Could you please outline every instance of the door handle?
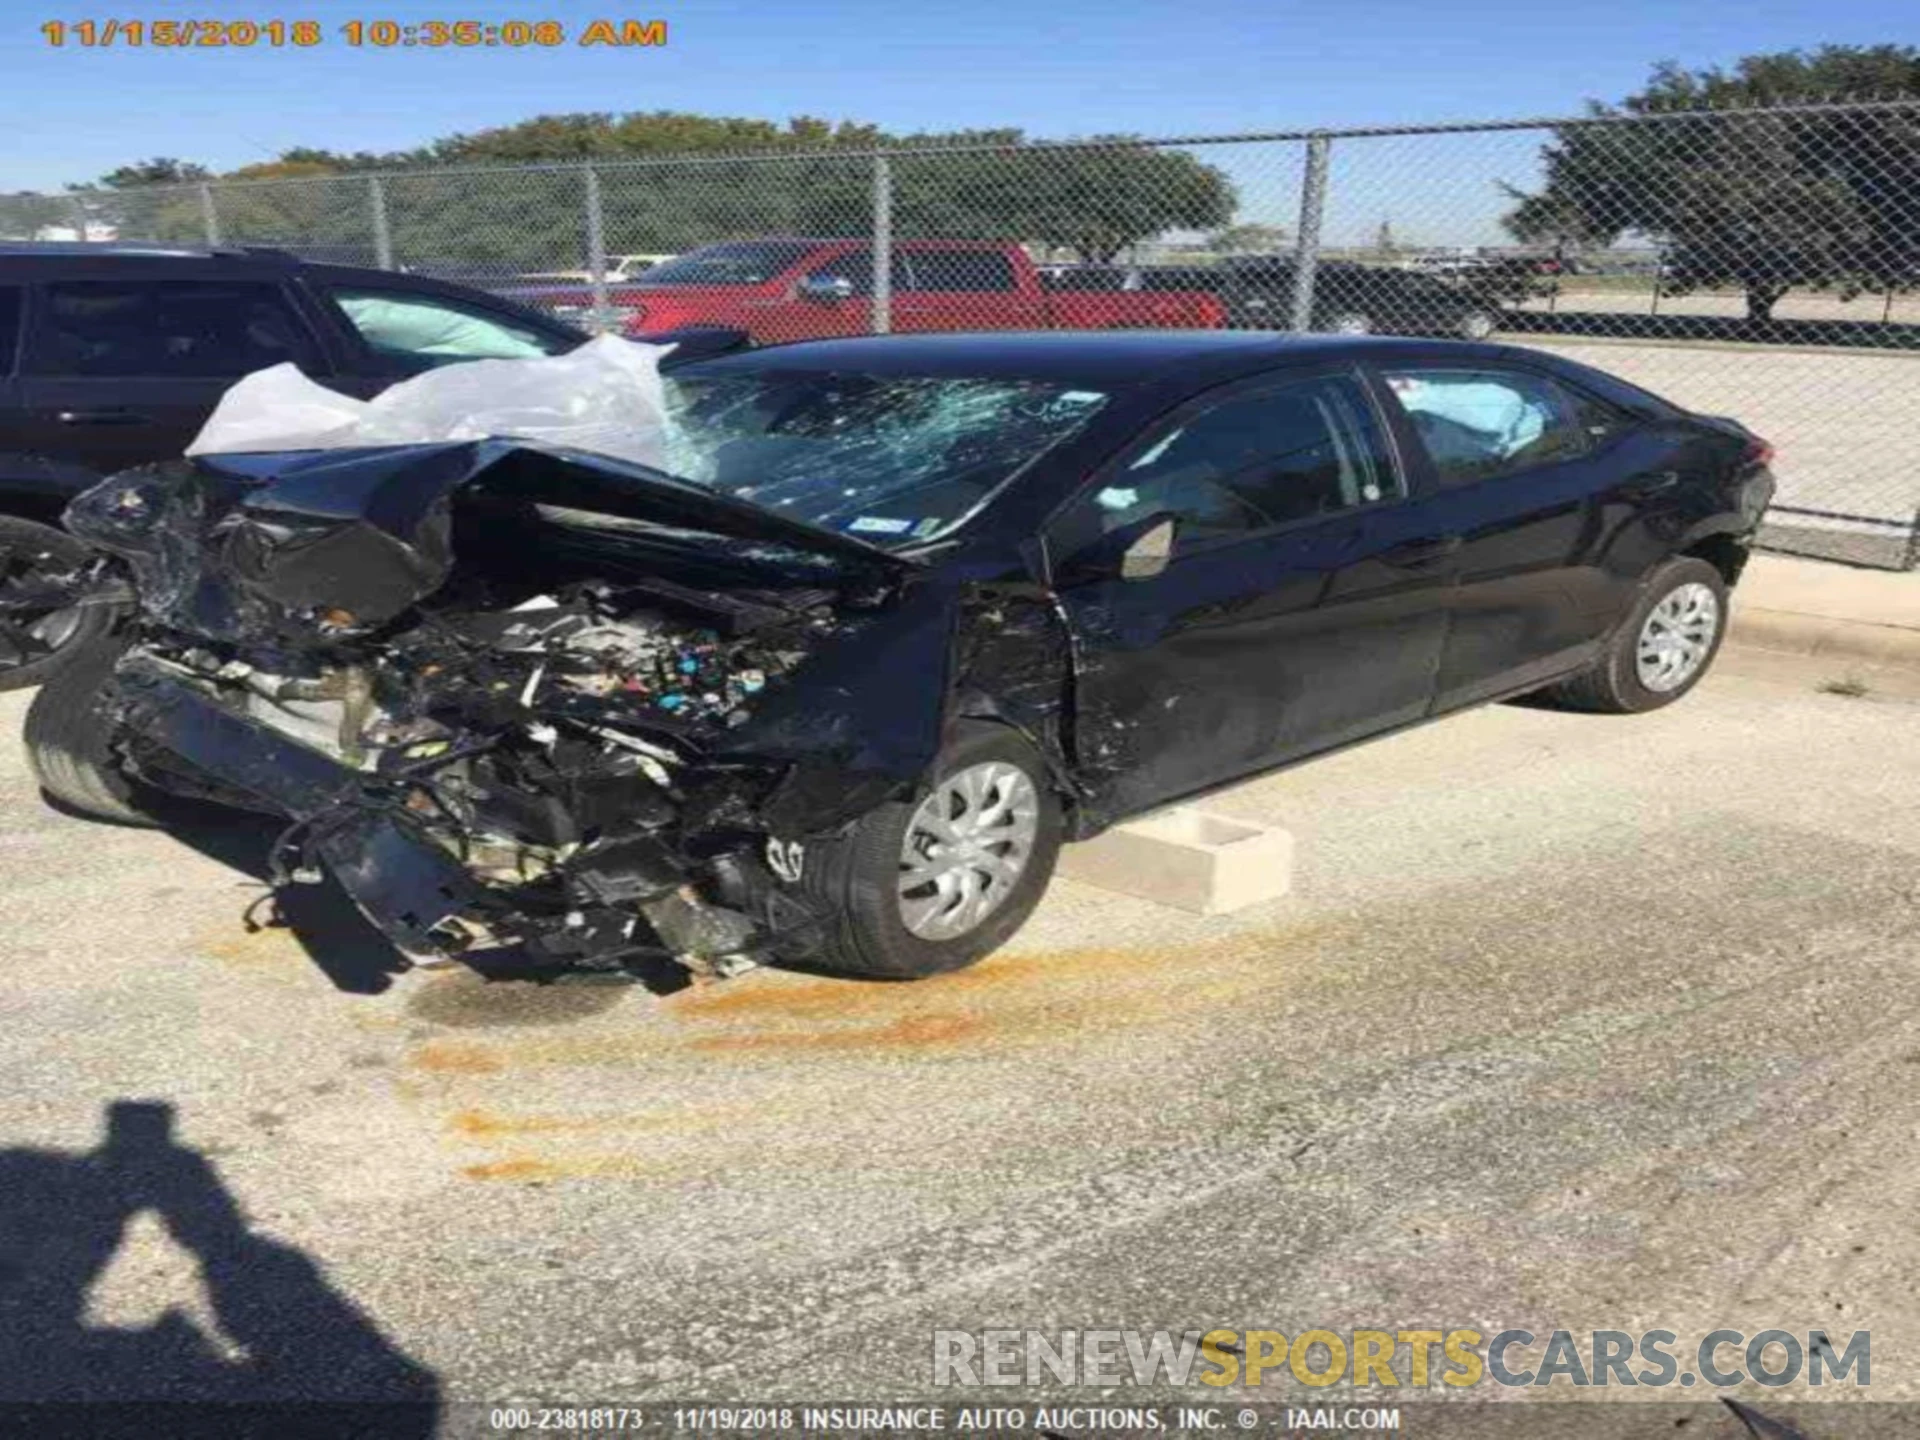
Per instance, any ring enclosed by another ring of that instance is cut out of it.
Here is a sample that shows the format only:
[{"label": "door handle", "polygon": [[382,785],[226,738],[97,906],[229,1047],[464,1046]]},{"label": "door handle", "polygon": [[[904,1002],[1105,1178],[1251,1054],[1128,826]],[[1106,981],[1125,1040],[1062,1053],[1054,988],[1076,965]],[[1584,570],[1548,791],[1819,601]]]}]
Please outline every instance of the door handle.
[{"label": "door handle", "polygon": [[128,425],[149,423],[150,416],[122,408],[109,408],[94,410],[65,410],[57,412],[56,417],[59,423],[70,425]]},{"label": "door handle", "polygon": [[1391,565],[1402,567],[1415,567],[1432,563],[1460,551],[1463,541],[1459,535],[1441,536],[1407,542],[1382,552],[1381,559]]}]

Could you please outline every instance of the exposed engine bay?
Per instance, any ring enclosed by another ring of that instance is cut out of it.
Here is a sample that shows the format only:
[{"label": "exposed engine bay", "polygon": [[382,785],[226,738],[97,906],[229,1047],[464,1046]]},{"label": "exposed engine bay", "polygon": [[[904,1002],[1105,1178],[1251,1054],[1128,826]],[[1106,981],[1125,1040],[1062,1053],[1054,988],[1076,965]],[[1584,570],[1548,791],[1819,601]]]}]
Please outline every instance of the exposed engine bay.
[{"label": "exposed engine bay", "polygon": [[815,920],[800,897],[767,883],[765,801],[791,774],[777,739],[757,753],[751,731],[762,705],[817,712],[790,691],[823,644],[853,637],[896,591],[898,573],[849,540],[839,556],[791,547],[758,515],[746,522],[677,492],[636,506],[621,467],[532,446],[483,442],[171,464],[117,476],[75,502],[68,523],[131,567],[139,616],[115,682],[125,769],[157,788],[286,816],[271,862],[275,885],[318,881],[330,870],[401,950],[422,959],[510,945],[551,961],[612,966],[636,954],[668,955],[697,972],[730,973],[771,951],[806,950]]}]

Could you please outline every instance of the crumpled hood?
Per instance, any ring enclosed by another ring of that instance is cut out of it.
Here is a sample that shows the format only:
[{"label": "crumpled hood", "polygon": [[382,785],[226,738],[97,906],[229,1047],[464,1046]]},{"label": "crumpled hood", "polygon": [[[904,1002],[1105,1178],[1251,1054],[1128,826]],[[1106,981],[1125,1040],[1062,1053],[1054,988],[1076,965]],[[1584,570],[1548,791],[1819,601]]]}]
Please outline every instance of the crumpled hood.
[{"label": "crumpled hood", "polygon": [[365,633],[394,619],[444,585],[452,569],[453,510],[464,496],[489,495],[518,508],[525,522],[538,524],[540,505],[781,547],[887,575],[911,571],[916,563],[866,543],[701,488],[640,465],[555,445],[503,439],[201,457],[119,473],[73,500],[65,520],[71,532],[129,563],[143,612],[168,627],[231,642],[324,631],[341,635]]}]

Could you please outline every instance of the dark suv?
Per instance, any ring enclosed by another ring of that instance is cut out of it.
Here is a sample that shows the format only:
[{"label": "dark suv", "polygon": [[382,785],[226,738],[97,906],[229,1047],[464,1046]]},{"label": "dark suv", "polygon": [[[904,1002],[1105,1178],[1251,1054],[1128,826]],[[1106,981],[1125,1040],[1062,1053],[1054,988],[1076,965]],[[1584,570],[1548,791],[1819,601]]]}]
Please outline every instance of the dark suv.
[{"label": "dark suv", "polygon": [[68,576],[85,564],[88,552],[54,526],[68,500],[106,475],[139,463],[179,457],[227,387],[246,373],[287,361],[337,391],[365,398],[398,380],[453,361],[562,353],[582,342],[583,333],[543,313],[452,283],[380,270],[305,263],[285,252],[256,248],[208,249],[38,243],[0,245],[0,690],[38,683],[71,648],[109,623],[105,612],[67,606]]}]

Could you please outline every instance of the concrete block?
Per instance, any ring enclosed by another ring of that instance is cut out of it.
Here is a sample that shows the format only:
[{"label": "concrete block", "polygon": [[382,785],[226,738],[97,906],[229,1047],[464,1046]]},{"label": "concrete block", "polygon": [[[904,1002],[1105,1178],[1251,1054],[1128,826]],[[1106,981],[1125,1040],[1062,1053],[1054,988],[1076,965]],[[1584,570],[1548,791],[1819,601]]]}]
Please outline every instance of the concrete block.
[{"label": "concrete block", "polygon": [[1120,825],[1089,841],[1063,847],[1057,873],[1077,881],[1198,914],[1223,914],[1286,895],[1292,884],[1293,836],[1281,827],[1186,807],[1174,807]]}]

